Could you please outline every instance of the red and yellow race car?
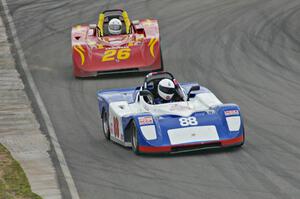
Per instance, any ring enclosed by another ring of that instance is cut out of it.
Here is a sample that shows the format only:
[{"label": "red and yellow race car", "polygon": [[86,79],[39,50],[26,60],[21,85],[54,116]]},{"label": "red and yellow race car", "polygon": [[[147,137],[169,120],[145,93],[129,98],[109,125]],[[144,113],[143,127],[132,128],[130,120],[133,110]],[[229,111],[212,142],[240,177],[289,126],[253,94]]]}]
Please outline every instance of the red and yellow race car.
[{"label": "red and yellow race car", "polygon": [[71,35],[72,45],[73,69],[73,73],[75,77],[83,77],[96,76],[102,74],[108,74],[128,72],[151,71],[162,70],[163,66],[163,62],[160,45],[159,28],[157,20],[149,19],[135,20],[131,21],[128,16],[127,12],[121,9],[116,9],[112,10],[107,10],[99,14],[98,24],[82,25],[73,26]]}]

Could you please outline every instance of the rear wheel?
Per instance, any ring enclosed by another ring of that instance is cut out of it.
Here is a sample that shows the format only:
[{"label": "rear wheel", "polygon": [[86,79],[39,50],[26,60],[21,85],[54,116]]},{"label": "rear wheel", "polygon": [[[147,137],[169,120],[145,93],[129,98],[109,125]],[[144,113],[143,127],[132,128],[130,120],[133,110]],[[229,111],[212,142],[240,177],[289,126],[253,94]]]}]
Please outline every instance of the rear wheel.
[{"label": "rear wheel", "polygon": [[103,133],[106,139],[109,140],[110,140],[110,134],[109,127],[108,116],[106,112],[104,110],[102,117],[102,123]]},{"label": "rear wheel", "polygon": [[140,154],[139,149],[139,143],[138,139],[137,130],[136,126],[134,122],[133,121],[130,128],[131,134],[131,139],[132,149],[134,153],[138,155]]},{"label": "rear wheel", "polygon": [[160,45],[160,49],[161,63],[161,67],[160,71],[163,71],[164,69],[163,55],[162,52],[161,47]]},{"label": "rear wheel", "polygon": [[159,69],[151,70],[151,72],[159,72],[164,70],[164,65],[162,51],[160,46],[160,52],[161,64],[160,62],[161,65]]}]

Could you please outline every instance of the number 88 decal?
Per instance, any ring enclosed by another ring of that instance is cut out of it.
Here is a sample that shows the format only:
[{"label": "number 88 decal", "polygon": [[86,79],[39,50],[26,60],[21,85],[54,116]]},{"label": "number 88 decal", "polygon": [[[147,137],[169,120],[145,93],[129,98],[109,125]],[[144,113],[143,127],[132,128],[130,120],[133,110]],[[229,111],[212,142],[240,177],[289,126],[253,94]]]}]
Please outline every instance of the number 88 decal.
[{"label": "number 88 decal", "polygon": [[196,117],[189,117],[185,118],[180,118],[179,121],[181,126],[193,126],[198,125],[198,123]]}]

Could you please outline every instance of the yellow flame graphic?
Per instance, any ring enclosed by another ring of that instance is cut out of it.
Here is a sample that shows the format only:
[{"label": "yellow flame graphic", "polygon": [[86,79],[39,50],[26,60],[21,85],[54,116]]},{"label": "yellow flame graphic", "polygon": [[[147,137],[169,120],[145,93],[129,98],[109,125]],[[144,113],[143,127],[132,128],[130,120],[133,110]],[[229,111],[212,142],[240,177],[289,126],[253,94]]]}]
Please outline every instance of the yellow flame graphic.
[{"label": "yellow flame graphic", "polygon": [[97,47],[97,49],[103,49],[104,48],[102,44],[98,44]]},{"label": "yellow flame graphic", "polygon": [[83,65],[85,61],[85,59],[84,52],[85,52],[84,48],[80,45],[75,45],[74,48],[75,51],[78,52],[81,58],[81,65]]},{"label": "yellow flame graphic", "polygon": [[154,47],[157,42],[158,42],[158,38],[151,38],[151,39],[148,45],[150,48],[150,52],[152,57],[154,58],[155,57],[154,52]]}]

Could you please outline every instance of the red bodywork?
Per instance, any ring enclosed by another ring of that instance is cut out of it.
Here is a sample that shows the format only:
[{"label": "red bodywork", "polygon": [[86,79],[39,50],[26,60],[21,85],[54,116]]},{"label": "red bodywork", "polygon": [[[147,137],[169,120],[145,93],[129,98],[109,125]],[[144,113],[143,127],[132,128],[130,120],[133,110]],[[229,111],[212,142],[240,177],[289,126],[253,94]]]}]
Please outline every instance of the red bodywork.
[{"label": "red bodywork", "polygon": [[98,28],[95,24],[87,25],[79,25],[72,28],[72,46],[73,68],[73,74],[77,77],[81,77],[96,76],[100,74],[105,74],[125,72],[152,71],[162,69],[162,62],[159,37],[159,29],[157,20],[144,19],[146,20],[138,20],[130,23],[131,33],[114,36],[111,35],[107,36],[99,36],[98,32]]}]

